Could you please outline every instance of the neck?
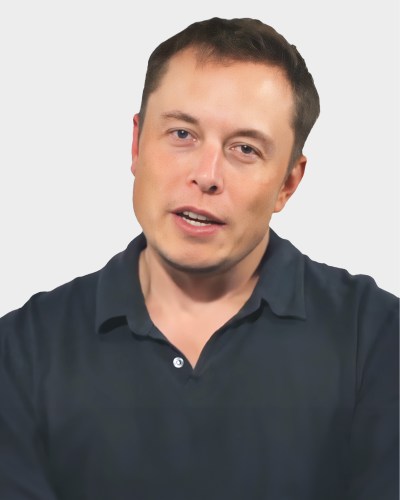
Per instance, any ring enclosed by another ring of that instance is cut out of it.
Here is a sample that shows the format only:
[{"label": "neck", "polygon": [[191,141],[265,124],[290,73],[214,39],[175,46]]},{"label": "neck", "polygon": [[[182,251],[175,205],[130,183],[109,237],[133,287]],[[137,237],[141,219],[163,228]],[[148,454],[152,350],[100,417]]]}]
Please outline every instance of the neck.
[{"label": "neck", "polygon": [[243,298],[247,299],[251,294],[258,280],[258,267],[269,242],[269,232],[261,244],[239,262],[224,270],[202,274],[176,269],[167,262],[152,248],[148,247],[141,253],[139,261],[139,274],[140,282],[146,303],[150,301],[164,304],[165,307],[171,306],[171,310],[178,308],[182,308],[186,310],[196,309],[197,305],[202,306],[223,301],[242,301]]}]

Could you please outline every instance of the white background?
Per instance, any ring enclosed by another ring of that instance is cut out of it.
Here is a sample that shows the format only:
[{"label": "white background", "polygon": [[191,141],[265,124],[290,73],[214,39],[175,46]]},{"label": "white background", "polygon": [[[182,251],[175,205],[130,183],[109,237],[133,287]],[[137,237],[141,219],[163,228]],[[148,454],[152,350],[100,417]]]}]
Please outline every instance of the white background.
[{"label": "white background", "polygon": [[195,2],[170,0],[163,2],[106,1],[2,0],[0,10],[0,206],[1,228],[0,283],[0,315],[21,305],[35,292],[51,289],[73,278],[99,269],[140,231],[131,209],[132,178],[129,170],[132,116],[138,110],[148,57],[156,45],[194,21],[214,17],[255,17],[273,26],[298,47],[314,77],[321,98],[322,114],[304,148],[309,160],[303,184],[282,213],[274,216],[271,226],[313,259],[360,273],[372,275],[380,286],[399,295],[399,62],[397,1],[338,0],[334,2],[227,0]]}]

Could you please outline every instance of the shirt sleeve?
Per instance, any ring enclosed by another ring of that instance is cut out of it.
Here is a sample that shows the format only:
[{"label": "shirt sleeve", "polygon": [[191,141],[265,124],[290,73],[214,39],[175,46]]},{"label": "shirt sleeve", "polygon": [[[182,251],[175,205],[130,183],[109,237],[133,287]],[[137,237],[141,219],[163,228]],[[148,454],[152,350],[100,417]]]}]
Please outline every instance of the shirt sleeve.
[{"label": "shirt sleeve", "polygon": [[351,476],[347,500],[399,500],[399,417],[398,404],[399,382],[399,318],[398,301],[391,295],[391,307],[383,309],[379,300],[370,301],[360,320],[357,363],[358,388],[356,398],[356,404],[353,419],[350,445],[351,449]]},{"label": "shirt sleeve", "polygon": [[[18,386],[18,381],[24,379],[26,374],[19,371],[24,362],[21,360],[22,354],[17,351],[7,351],[7,357],[5,353],[5,327],[6,321],[0,319],[0,457],[0,498],[10,500],[58,500],[51,486],[45,464],[45,457],[43,445],[37,426],[32,403],[26,396],[26,392],[22,386]],[[14,365],[9,355],[20,358],[15,360]],[[9,370],[11,365],[14,370]]]}]

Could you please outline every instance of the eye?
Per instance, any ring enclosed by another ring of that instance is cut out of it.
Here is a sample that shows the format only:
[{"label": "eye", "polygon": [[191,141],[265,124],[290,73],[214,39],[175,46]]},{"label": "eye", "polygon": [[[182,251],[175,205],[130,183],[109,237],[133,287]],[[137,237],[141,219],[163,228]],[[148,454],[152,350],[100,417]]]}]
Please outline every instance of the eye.
[{"label": "eye", "polygon": [[252,147],[245,144],[240,146],[239,146],[242,153],[246,155],[257,154],[255,150]]},{"label": "eye", "polygon": [[239,153],[240,156],[245,157],[249,159],[253,158],[254,159],[261,156],[260,152],[251,146],[250,146],[246,144],[240,144],[235,146],[234,147],[233,145],[232,150],[238,153]]},{"label": "eye", "polygon": [[197,141],[197,137],[195,133],[185,129],[177,128],[172,129],[172,128],[166,131],[166,136],[168,139],[169,144],[173,147],[181,148],[185,148],[192,147]]},{"label": "eye", "polygon": [[178,139],[184,140],[189,138],[191,135],[189,132],[183,129],[178,129],[171,132],[173,136],[177,138]]}]

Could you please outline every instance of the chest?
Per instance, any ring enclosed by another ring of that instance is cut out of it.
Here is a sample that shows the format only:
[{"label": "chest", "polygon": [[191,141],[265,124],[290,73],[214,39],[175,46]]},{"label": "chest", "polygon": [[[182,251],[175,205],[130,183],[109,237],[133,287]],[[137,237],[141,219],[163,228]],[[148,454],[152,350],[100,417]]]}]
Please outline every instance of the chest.
[{"label": "chest", "polygon": [[[212,331],[194,370],[183,355],[171,342],[135,337],[127,328],[102,339],[96,353],[91,352],[90,370],[84,358],[66,366],[56,362],[48,378],[45,396],[48,450],[59,491],[69,491],[64,498],[111,498],[116,486],[124,484],[136,498],[164,498],[174,491],[174,498],[233,498],[274,498],[275,492],[282,494],[280,498],[329,499],[329,491],[321,490],[314,498],[308,493],[319,488],[318,480],[339,473],[338,464],[346,443],[346,433],[353,413],[346,395],[354,392],[351,384],[343,371],[343,359],[336,358],[328,344],[313,342],[304,350],[304,335],[298,331],[286,337],[271,324],[265,324],[265,330],[255,329],[253,320]],[[194,497],[186,486],[196,485],[200,496]],[[184,360],[182,364],[173,363],[177,356]],[[69,373],[69,377],[58,377],[63,370]]]}]

